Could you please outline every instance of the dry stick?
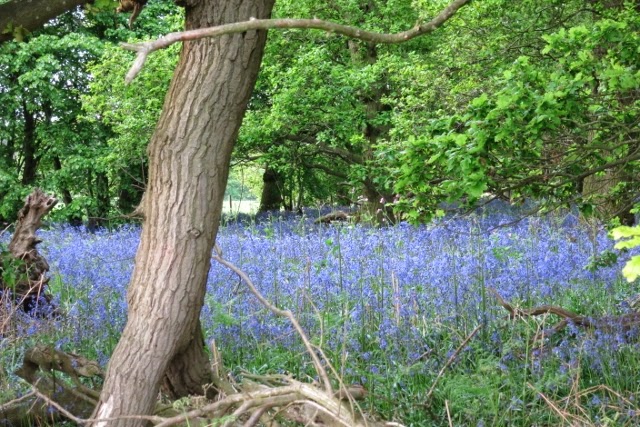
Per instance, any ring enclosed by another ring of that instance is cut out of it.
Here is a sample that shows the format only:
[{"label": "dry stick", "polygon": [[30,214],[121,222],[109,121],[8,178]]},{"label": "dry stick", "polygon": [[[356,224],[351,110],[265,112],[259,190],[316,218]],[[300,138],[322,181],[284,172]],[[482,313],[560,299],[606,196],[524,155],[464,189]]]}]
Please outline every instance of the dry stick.
[{"label": "dry stick", "polygon": [[96,422],[105,421],[130,420],[145,420],[158,423],[164,420],[164,418],[155,416],[148,416],[138,415],[115,417],[96,419],[83,419],[77,417],[68,411],[62,406],[39,391],[34,386],[32,393],[34,395],[45,401],[48,405],[52,406],[69,419],[79,425],[85,425]]},{"label": "dry stick", "polygon": [[543,393],[534,387],[530,382],[526,385],[539,395],[547,404],[562,420],[570,425],[575,425],[569,420],[572,419],[580,424],[577,425],[588,425],[589,423],[588,419],[572,414],[566,411],[562,411],[556,404]]},{"label": "dry stick", "polygon": [[264,414],[269,408],[264,406],[255,410],[248,420],[244,423],[243,427],[255,427],[258,423]]},{"label": "dry stick", "polygon": [[425,404],[429,405],[428,404],[429,399],[430,401],[431,396],[435,390],[437,384],[447,368],[451,365],[457,356],[467,344],[476,334],[481,328],[483,324],[479,324],[465,339],[459,346],[456,350],[449,358],[443,367],[442,367],[428,392],[425,399]]},{"label": "dry stick", "polygon": [[[319,352],[322,357],[326,362],[329,369],[338,381],[340,389],[333,394],[342,400],[348,400],[350,405],[351,410],[355,413],[356,409],[362,415],[366,426],[367,421],[361,408],[350,388],[346,386],[335,368],[330,362],[323,350],[324,334],[323,323],[320,312],[315,304],[308,294],[305,293],[304,297],[308,300],[319,321],[320,329],[320,343],[318,346],[314,346],[315,350]],[[362,397],[365,394],[361,390]]]},{"label": "dry stick", "polygon": [[34,391],[32,391],[20,397],[10,401],[4,404],[0,405],[0,412],[1,412],[18,403],[31,397],[36,395]]},{"label": "dry stick", "polygon": [[268,389],[249,392],[251,393],[238,393],[227,397],[221,400],[192,411],[166,419],[156,425],[156,427],[167,427],[201,416],[206,415],[221,409],[225,409],[234,404],[242,402],[250,401],[256,406],[264,404],[273,404],[272,400],[275,398],[282,398],[282,403],[289,403],[299,393],[300,389],[299,384],[272,389]]},{"label": "dry stick", "polygon": [[345,418],[339,415],[342,407],[341,403],[314,386],[293,380],[290,380],[293,384],[273,389],[267,389],[237,394],[218,402],[206,406],[197,411],[192,412],[179,417],[175,417],[176,421],[169,423],[162,423],[155,427],[167,427],[188,418],[200,415],[195,412],[207,413],[224,403],[226,407],[230,406],[229,401],[233,404],[250,400],[253,406],[281,406],[285,404],[300,404],[309,405],[329,415],[336,422],[346,426],[362,425],[355,422],[348,413]]},{"label": "dry stick", "polygon": [[452,420],[448,403],[448,400],[445,400],[445,406],[448,422],[449,426],[452,427],[453,427],[453,425]]},{"label": "dry stick", "polygon": [[316,370],[322,381],[326,392],[331,396],[333,395],[333,390],[326,371],[323,367],[320,360],[316,354],[312,345],[303,330],[290,310],[283,310],[278,308],[273,305],[260,293],[247,275],[241,270],[233,264],[225,260],[219,255],[214,255],[212,258],[233,271],[240,276],[243,281],[248,285],[251,291],[261,303],[275,314],[289,319],[301,338],[306,348],[314,363]]},{"label": "dry stick", "polygon": [[62,413],[65,417],[71,420],[77,424],[85,424],[85,421],[80,418],[76,417],[75,415],[68,411],[62,406],[45,395],[39,391],[33,386],[33,392],[36,396],[45,401],[48,405],[52,406]]},{"label": "dry stick", "polygon": [[230,427],[239,417],[241,415],[248,411],[253,405],[251,401],[246,401],[240,405],[233,413],[230,420],[226,421],[222,426],[223,427]]},{"label": "dry stick", "polygon": [[252,18],[248,21],[228,24],[212,27],[172,33],[153,41],[131,44],[122,42],[121,46],[125,49],[137,52],[136,58],[125,78],[126,83],[130,83],[142,69],[148,54],[154,51],[165,48],[175,43],[201,39],[207,37],[218,37],[226,34],[241,33],[252,30],[283,29],[316,29],[338,34],[372,43],[395,44],[405,42],[414,38],[434,31],[448,20],[463,6],[472,0],[454,0],[434,18],[427,23],[422,24],[418,23],[409,30],[393,34],[378,33],[363,30],[357,27],[349,26],[318,19],[258,19]]},{"label": "dry stick", "polygon": [[314,407],[317,411],[317,413],[325,413],[336,421],[342,424],[346,427],[353,427],[349,420],[344,420],[340,418],[336,417],[336,415],[330,411],[325,406],[321,405],[314,401],[301,401],[300,404],[308,405]]}]

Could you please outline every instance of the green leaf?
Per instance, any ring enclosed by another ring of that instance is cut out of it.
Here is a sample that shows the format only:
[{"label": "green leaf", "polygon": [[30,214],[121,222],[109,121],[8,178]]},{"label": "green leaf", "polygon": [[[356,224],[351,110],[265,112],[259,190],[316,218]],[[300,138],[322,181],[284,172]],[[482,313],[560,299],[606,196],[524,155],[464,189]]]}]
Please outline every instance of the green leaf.
[{"label": "green leaf", "polygon": [[640,236],[640,226],[636,226],[632,227],[628,226],[620,226],[615,228],[610,232],[614,240],[620,240],[618,239]]},{"label": "green leaf", "polygon": [[637,279],[640,275],[640,256],[633,256],[627,263],[623,269],[622,272],[626,279],[631,282]]}]

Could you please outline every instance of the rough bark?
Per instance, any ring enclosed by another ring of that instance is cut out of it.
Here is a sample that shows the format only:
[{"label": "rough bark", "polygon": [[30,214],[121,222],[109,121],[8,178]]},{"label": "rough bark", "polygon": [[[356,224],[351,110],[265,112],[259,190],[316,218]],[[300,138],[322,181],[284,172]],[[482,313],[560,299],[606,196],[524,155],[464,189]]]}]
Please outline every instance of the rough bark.
[{"label": "rough bark", "polygon": [[0,5],[0,42],[10,40],[14,37],[13,30],[20,27],[25,30],[30,31],[40,28],[43,24],[61,14],[79,5],[87,3],[87,0],[31,0],[27,2],[19,0],[14,0]]},{"label": "rough bark", "polygon": [[37,250],[36,245],[42,242],[34,235],[41,224],[41,219],[52,210],[58,200],[44,193],[39,189],[35,189],[27,198],[23,207],[19,212],[15,230],[8,248],[12,257],[25,263],[17,268],[20,270],[15,272],[18,278],[13,291],[17,296],[24,297],[32,295],[36,297],[44,294],[44,287],[49,280],[47,276],[49,266],[46,260]]},{"label": "rough bark", "polygon": [[633,225],[634,221],[634,215],[631,211],[635,204],[637,193],[634,191],[617,191],[617,187],[623,183],[633,181],[633,177],[631,177],[625,171],[625,166],[610,170],[602,174],[597,174],[591,175],[585,178],[582,184],[582,192],[583,196],[594,204],[597,216],[605,220],[609,220],[613,218],[618,218],[621,224],[628,225]]},{"label": "rough bark", "polygon": [[[149,148],[150,168],[148,185],[142,208],[145,218],[134,270],[128,293],[129,317],[121,338],[112,356],[100,400],[93,416],[99,418],[151,413],[163,375],[175,367],[192,365],[193,347],[202,345],[199,333],[199,316],[203,302],[212,249],[220,218],[232,148],[257,75],[266,37],[266,32],[250,32],[185,43],[165,102],[165,106]],[[186,6],[186,27],[192,29],[269,16],[273,0],[229,0],[225,1],[203,0],[198,2],[190,1]],[[145,424],[136,419],[93,423],[97,426],[140,426]]]},{"label": "rough bark", "polygon": [[192,395],[205,395],[210,398],[213,398],[216,390],[211,387],[204,388],[202,384],[207,384],[212,383],[210,370],[209,357],[205,349],[203,335],[199,321],[192,339],[187,345],[185,350],[177,355],[170,363],[162,382],[162,391],[171,399],[177,399],[181,397]]}]

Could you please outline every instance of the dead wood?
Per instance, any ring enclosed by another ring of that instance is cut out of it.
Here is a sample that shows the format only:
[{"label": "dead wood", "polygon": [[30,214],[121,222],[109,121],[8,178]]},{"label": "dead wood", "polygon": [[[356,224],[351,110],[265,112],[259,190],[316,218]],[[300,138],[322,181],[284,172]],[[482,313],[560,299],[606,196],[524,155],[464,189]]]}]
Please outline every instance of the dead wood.
[{"label": "dead wood", "polygon": [[[15,373],[33,386],[34,392],[6,404],[0,406],[0,420],[6,420],[6,425],[18,426],[44,425],[44,421],[55,421],[61,418],[58,411],[52,411],[48,400],[54,401],[71,413],[79,417],[89,417],[97,402],[98,393],[80,382],[80,377],[92,378],[102,376],[102,372],[97,363],[86,359],[80,356],[63,352],[47,346],[36,346],[26,351],[23,360],[23,364]],[[0,427],[5,425],[0,422]]]},{"label": "dead wood", "polygon": [[581,315],[561,307],[552,305],[543,305],[527,309],[515,307],[509,303],[493,288],[487,288],[496,298],[499,304],[509,312],[509,317],[513,319],[517,318],[538,316],[545,314],[552,314],[562,318],[562,320],[555,324],[550,331],[545,331],[545,335],[548,336],[561,330],[571,323],[578,326],[590,329],[596,329],[608,332],[627,331],[636,326],[640,326],[640,313],[635,312],[617,316],[605,316],[597,318]]},{"label": "dead wood", "polygon": [[[221,393],[215,401],[197,397],[191,398],[187,407],[178,408],[171,405],[158,405],[154,415],[147,418],[158,426],[201,426],[210,425],[212,420],[227,420],[222,426],[252,426],[273,421],[274,416],[311,426],[381,426],[385,424],[364,420],[359,413],[353,413],[352,401],[365,397],[366,390],[358,386],[344,387],[331,396],[316,384],[303,383],[285,375],[269,375],[263,376],[247,374],[242,384],[231,384],[228,379],[217,377]],[[67,418],[81,425],[93,421],[89,418],[99,398],[99,391],[88,387],[80,382],[80,378],[102,378],[103,373],[98,364],[83,357],[44,346],[37,346],[26,351],[22,367],[15,373],[33,386],[33,392],[21,398],[0,406],[0,420],[9,420],[13,426],[29,426],[45,420],[51,421]]]},{"label": "dead wood", "polygon": [[333,222],[343,221],[347,221],[349,217],[346,212],[340,211],[335,211],[318,218],[313,222],[316,224],[329,224]]},{"label": "dead wood", "polygon": [[14,301],[18,302],[26,312],[32,312],[37,309],[38,301],[43,297],[47,303],[51,300],[45,289],[49,279],[47,275],[49,268],[47,261],[38,251],[36,247],[42,241],[36,237],[36,232],[41,225],[42,218],[51,211],[57,202],[56,198],[46,195],[41,189],[35,189],[26,199],[24,206],[19,211],[14,233],[8,247],[8,254],[3,253],[2,260],[2,270],[10,269],[14,271],[8,271],[13,279],[9,282],[0,282],[0,291],[10,290]]},{"label": "dead wood", "polygon": [[[291,312],[277,308],[262,296],[245,273],[221,257],[221,251],[216,247],[217,255],[212,257],[238,274],[264,306],[279,316],[287,317],[297,331],[314,364],[319,383],[305,383],[285,375],[272,375],[260,376],[245,374],[242,383],[233,382],[222,366],[222,358],[212,342],[213,361],[211,368],[214,381],[212,385],[219,393],[213,402],[205,397],[193,397],[180,407],[169,405],[157,405],[154,416],[144,417],[158,427],[181,426],[202,426],[211,425],[212,421],[224,427],[268,425],[277,425],[276,420],[280,419],[309,426],[380,427],[388,424],[374,420],[364,415],[356,401],[367,395],[364,387],[345,385],[320,348],[313,345]],[[38,406],[42,409],[38,416],[58,417],[63,416],[80,425],[92,423],[100,420],[89,418],[99,399],[99,390],[89,388],[81,378],[103,377],[102,371],[97,363],[74,354],[66,353],[47,346],[38,346],[28,350],[25,354],[22,367],[15,373],[33,386],[33,392],[28,399],[21,400],[10,407],[6,405],[0,406],[0,415],[11,414],[17,425],[26,425],[34,419],[32,408]],[[56,409],[52,415],[50,408]]]}]

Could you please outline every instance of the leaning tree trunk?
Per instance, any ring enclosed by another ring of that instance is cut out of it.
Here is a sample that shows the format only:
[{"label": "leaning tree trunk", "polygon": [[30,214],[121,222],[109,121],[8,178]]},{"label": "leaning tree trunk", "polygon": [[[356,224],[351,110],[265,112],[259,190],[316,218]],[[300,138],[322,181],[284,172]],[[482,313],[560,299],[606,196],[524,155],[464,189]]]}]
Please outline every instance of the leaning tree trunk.
[{"label": "leaning tree trunk", "polygon": [[[241,121],[257,76],[267,33],[251,31],[246,33],[188,42],[184,44],[159,122],[149,148],[150,168],[147,192],[142,209],[145,221],[128,294],[129,311],[127,324],[110,361],[100,401],[94,414],[97,419],[151,413],[163,377],[168,371],[179,385],[169,388],[193,387],[207,380],[206,370],[201,369],[206,358],[199,333],[199,316],[203,302],[211,254],[220,218],[231,153]],[[190,0],[186,2],[186,28],[191,29],[269,16],[274,0],[243,1],[239,0]],[[143,420],[121,420],[93,423],[98,426],[143,426]],[[188,366],[188,372],[179,372]]]}]

